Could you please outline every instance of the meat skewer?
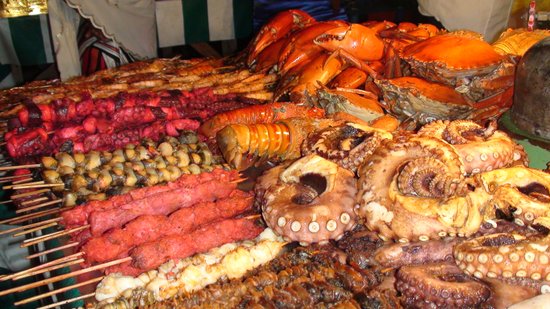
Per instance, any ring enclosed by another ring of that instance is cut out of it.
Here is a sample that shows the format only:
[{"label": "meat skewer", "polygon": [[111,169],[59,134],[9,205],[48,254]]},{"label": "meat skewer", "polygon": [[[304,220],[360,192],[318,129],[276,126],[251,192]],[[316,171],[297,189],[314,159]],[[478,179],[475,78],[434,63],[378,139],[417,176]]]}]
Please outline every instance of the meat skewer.
[{"label": "meat skewer", "polygon": [[259,235],[264,229],[256,224],[255,220],[250,220],[246,218],[238,219],[226,219],[219,222],[215,222],[205,225],[194,231],[186,234],[174,235],[168,236],[155,241],[143,244],[133,249],[130,253],[132,260],[131,265],[122,265],[107,269],[107,273],[118,272],[137,275],[143,272],[156,268],[165,262],[171,259],[179,259],[188,257],[197,253],[205,252],[212,248],[220,246],[226,243],[234,242],[248,239],[252,239]]},{"label": "meat skewer", "polygon": [[167,216],[152,216],[150,215],[142,216],[128,223],[122,228],[118,228],[107,232],[101,236],[90,239],[80,250],[86,253],[86,261],[88,264],[105,262],[122,256],[120,254],[127,254],[129,250],[135,246],[174,234],[185,234],[197,227],[207,223],[230,218],[251,209],[253,200],[252,195],[243,192],[239,190],[235,190],[226,198],[221,199],[214,202],[207,202],[199,203],[189,207],[181,209]]}]

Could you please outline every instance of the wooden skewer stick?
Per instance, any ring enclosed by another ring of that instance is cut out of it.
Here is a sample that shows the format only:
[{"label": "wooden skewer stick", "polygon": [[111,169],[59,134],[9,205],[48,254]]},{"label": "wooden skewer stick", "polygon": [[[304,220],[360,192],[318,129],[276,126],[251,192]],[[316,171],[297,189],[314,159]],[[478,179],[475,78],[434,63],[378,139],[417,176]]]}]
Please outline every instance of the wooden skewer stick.
[{"label": "wooden skewer stick", "polygon": [[26,184],[14,186],[13,187],[14,190],[22,189],[26,189],[45,188],[49,188],[54,187],[65,186],[65,184],[63,183],[55,183],[53,184]]},{"label": "wooden skewer stick", "polygon": [[0,177],[0,181],[12,181],[14,179],[18,179],[24,177],[30,176],[33,174],[29,173],[25,173],[27,174],[15,175]]},{"label": "wooden skewer stick", "polygon": [[19,194],[13,195],[11,197],[12,200],[19,198],[35,195],[43,193],[50,191],[50,189],[41,189],[35,191],[27,192]]},{"label": "wooden skewer stick", "polygon": [[22,208],[15,211],[16,214],[24,212],[26,212],[40,208],[60,203],[64,200],[62,199],[55,199],[57,200],[53,200],[40,204],[29,207]]},{"label": "wooden skewer stick", "polygon": [[41,164],[28,164],[26,165],[20,165],[12,166],[0,167],[0,171],[4,171],[20,169],[31,168],[40,168],[41,166]]},{"label": "wooden skewer stick", "polygon": [[57,222],[62,220],[62,218],[60,216],[59,218],[55,218],[38,222],[32,223],[27,225],[15,227],[7,230],[0,231],[0,235],[9,234],[16,231],[23,230],[34,227],[39,226],[53,222]]},{"label": "wooden skewer stick", "polygon": [[18,306],[24,304],[53,295],[83,286],[100,281],[105,277],[101,276],[99,277],[82,282],[69,286],[65,287],[42,294],[22,300],[15,303],[13,305]]},{"label": "wooden skewer stick", "polygon": [[43,184],[44,182],[45,181],[41,181],[29,182],[29,181],[34,179],[31,177],[18,181],[14,182],[11,185],[3,186],[4,191],[5,190],[10,189],[16,189],[15,187],[27,185],[39,184]]},{"label": "wooden skewer stick", "polygon": [[21,206],[24,206],[36,203],[50,199],[46,196],[42,196],[34,199],[25,201],[20,203]]},{"label": "wooden skewer stick", "polygon": [[230,183],[235,184],[233,183],[238,183],[236,184],[244,182],[248,180],[248,178],[239,178],[241,179],[237,179],[230,182]]},{"label": "wooden skewer stick", "polygon": [[11,198],[10,200],[0,201],[0,204],[6,204],[12,202]]},{"label": "wooden skewer stick", "polygon": [[44,229],[50,227],[57,226],[58,224],[57,222],[53,222],[40,226],[36,227],[31,229],[16,233],[17,234],[12,235],[12,237],[16,237],[31,233],[36,231]]},{"label": "wooden skewer stick", "polygon": [[36,275],[51,271],[65,267],[67,267],[73,265],[79,264],[85,261],[85,259],[81,258],[79,259],[73,260],[48,267],[39,269],[31,272],[27,272],[19,276],[13,278],[12,277],[13,281],[22,279],[27,277]]},{"label": "wooden skewer stick", "polygon": [[63,211],[67,208],[58,208],[56,209],[50,209],[29,214],[12,218],[0,221],[0,224],[15,224],[23,222],[41,217],[52,214],[58,213]]},{"label": "wooden skewer stick", "polygon": [[63,230],[45,235],[44,235],[30,239],[26,239],[20,246],[22,248],[30,246],[38,243],[57,238],[63,236],[86,229],[90,227],[90,225],[84,225],[82,226],[67,230]]},{"label": "wooden skewer stick", "polygon": [[44,255],[61,250],[77,246],[79,245],[79,242],[73,242],[65,245],[54,248],[40,252],[28,256],[25,258],[30,260],[30,259]]},{"label": "wooden skewer stick", "polygon": [[16,292],[20,292],[24,291],[54,282],[60,281],[69,278],[74,277],[86,273],[105,268],[126,262],[131,261],[132,257],[126,257],[120,259],[114,260],[106,263],[100,264],[86,268],[75,271],[69,273],[48,278],[43,280],[13,288],[0,291],[0,296],[7,295]]},{"label": "wooden skewer stick", "polygon": [[23,183],[28,182],[34,179],[32,177],[28,177],[17,181],[8,180],[1,183],[11,183],[11,184],[1,187],[6,190],[9,189],[15,185],[17,185],[19,183]]},{"label": "wooden skewer stick", "polygon": [[37,308],[38,309],[48,309],[60,306],[74,302],[80,300],[89,298],[95,296],[95,292],[93,293],[92,293],[80,296],[65,300],[54,303],[44,306]]},{"label": "wooden skewer stick", "polygon": [[0,278],[0,281],[3,281],[11,279],[17,277],[21,276],[26,273],[41,269],[54,265],[77,259],[84,255],[84,252],[79,252],[74,254],[70,255],[44,263],[40,265],[5,276]]}]

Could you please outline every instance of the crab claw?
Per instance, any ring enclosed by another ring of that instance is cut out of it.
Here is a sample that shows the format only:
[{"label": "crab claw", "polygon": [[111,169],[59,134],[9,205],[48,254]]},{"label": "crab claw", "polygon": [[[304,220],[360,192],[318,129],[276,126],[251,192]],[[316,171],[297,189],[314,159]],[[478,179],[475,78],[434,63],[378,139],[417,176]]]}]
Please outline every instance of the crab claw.
[{"label": "crab claw", "polygon": [[283,37],[294,30],[303,28],[304,27],[315,22],[315,19],[305,12],[300,10],[288,10],[279,13],[271,19],[262,27],[257,35],[250,45],[247,63],[249,66],[253,64],[256,58],[261,51],[269,45]]},{"label": "crab claw", "polygon": [[375,31],[370,28],[357,24],[352,24],[349,26],[343,26],[328,30],[314,39],[314,43],[329,51],[333,52],[340,49],[360,60],[365,61],[373,61],[382,59],[384,52],[384,43],[377,35]]}]

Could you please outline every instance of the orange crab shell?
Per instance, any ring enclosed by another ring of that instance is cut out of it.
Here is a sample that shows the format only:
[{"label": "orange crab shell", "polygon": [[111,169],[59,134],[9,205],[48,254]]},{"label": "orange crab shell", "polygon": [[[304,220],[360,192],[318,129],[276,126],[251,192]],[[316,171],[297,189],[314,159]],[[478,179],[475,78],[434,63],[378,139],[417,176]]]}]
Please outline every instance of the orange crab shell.
[{"label": "orange crab shell", "polygon": [[[459,35],[452,33],[432,37],[404,48],[401,54],[401,58],[408,62],[417,75],[422,75],[432,80],[445,82],[448,77],[453,78],[464,74],[469,75],[473,75],[486,74],[492,71],[506,59],[494,51],[491,45],[479,39],[464,35]],[[431,75],[429,71],[433,71]]]},{"label": "orange crab shell", "polygon": [[452,88],[441,84],[430,82],[420,78],[414,77],[402,77],[398,78],[383,80],[377,80],[376,83],[383,92],[383,96],[389,110],[393,113],[401,117],[420,117],[419,121],[422,123],[435,119],[462,119],[467,118],[475,109],[461,95]]},{"label": "orange crab shell", "polygon": [[344,26],[335,28],[327,31],[323,34],[314,39],[314,43],[331,52],[340,50],[348,53],[359,60],[368,61],[380,60],[384,54],[384,43],[377,35],[375,30],[364,26],[360,24],[352,24],[349,26]]}]

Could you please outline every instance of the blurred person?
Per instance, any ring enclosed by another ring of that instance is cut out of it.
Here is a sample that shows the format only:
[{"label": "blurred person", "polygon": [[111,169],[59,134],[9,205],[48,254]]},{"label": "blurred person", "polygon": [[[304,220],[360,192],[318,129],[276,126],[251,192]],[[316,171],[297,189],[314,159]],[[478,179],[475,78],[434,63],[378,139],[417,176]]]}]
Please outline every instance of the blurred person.
[{"label": "blurred person", "polygon": [[494,42],[507,27],[512,7],[514,0],[418,0],[418,9],[421,14],[435,17],[448,31],[461,30],[471,30],[480,33],[487,42]]}]

